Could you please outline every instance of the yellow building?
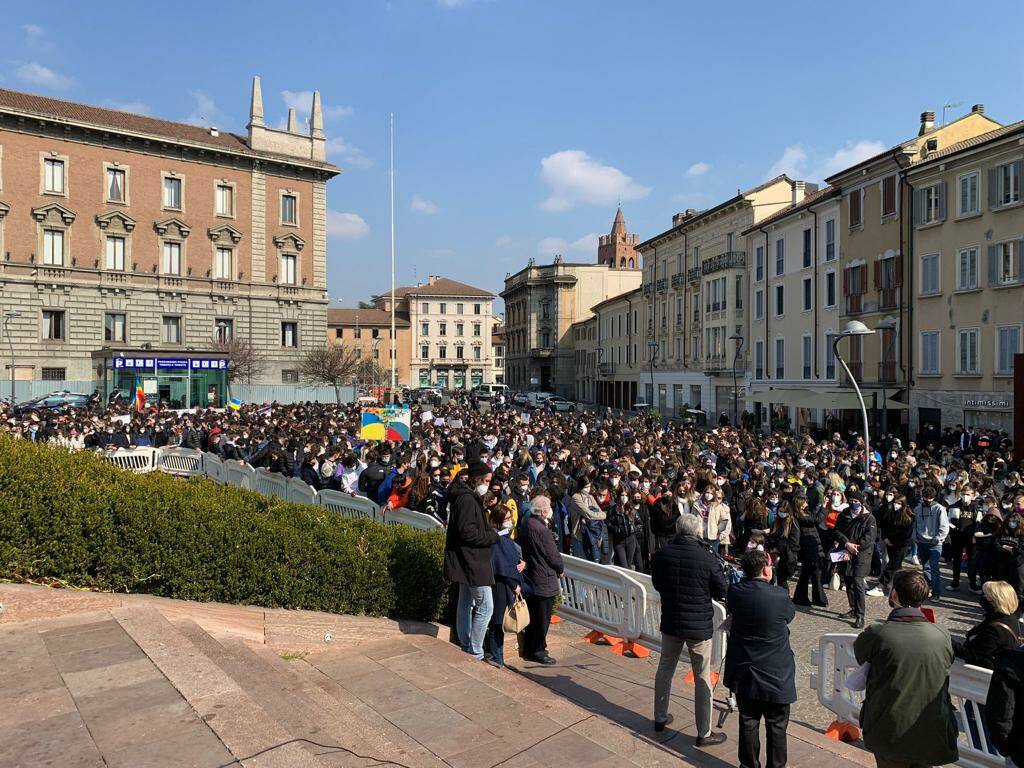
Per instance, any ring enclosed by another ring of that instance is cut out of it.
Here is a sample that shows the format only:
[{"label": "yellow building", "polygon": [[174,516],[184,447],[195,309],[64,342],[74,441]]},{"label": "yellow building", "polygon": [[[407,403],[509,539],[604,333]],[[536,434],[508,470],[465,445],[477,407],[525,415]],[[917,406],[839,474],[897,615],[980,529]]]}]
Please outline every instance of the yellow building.
[{"label": "yellow building", "polygon": [[644,301],[640,289],[636,288],[603,301],[592,308],[594,318],[596,377],[593,400],[597,405],[629,410],[638,400],[638,384],[645,369],[644,360],[645,346],[648,341],[640,323]]}]

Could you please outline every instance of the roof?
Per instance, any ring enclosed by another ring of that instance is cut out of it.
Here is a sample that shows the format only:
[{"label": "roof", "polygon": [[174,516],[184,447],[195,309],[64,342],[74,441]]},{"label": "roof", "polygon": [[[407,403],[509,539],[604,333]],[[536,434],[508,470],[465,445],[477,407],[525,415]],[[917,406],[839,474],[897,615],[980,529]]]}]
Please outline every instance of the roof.
[{"label": "roof", "polygon": [[208,128],[184,123],[165,120],[137,114],[0,88],[0,111],[34,115],[128,133],[141,134],[165,138],[169,141],[198,145],[252,156],[271,157],[282,161],[320,166],[330,170],[339,170],[335,166],[310,159],[306,159],[253,150],[248,146],[248,137],[221,130],[214,137]]},{"label": "roof", "polygon": [[791,205],[766,217],[741,233],[745,235],[757,230],[769,224],[806,209],[829,198],[840,196],[841,192],[840,188],[835,186],[828,186],[805,196],[803,200],[795,205]]},{"label": "roof", "polygon": [[[327,326],[353,326],[357,323],[362,326],[390,326],[391,320],[391,313],[380,309],[347,308],[327,309]],[[409,321],[405,314],[396,311],[395,316],[396,327],[409,327]]]},{"label": "roof", "polygon": [[711,208],[699,212],[667,230],[652,237],[636,246],[637,251],[666,236],[677,233],[703,218],[730,206],[742,200],[748,196],[754,194],[782,181],[793,182],[786,174],[781,174],[745,191],[739,192],[731,198]]},{"label": "roof", "polygon": [[628,296],[635,293],[639,293],[641,289],[638,287],[607,298],[591,306],[591,311],[595,311],[599,308],[611,303],[622,300]]},{"label": "roof", "polygon": [[[400,298],[416,296],[431,296],[475,297],[492,299],[496,298],[495,294],[448,278],[437,278],[434,282],[415,286],[399,287],[395,289],[394,294],[396,298]],[[391,291],[386,291],[373,298],[387,298],[391,296]]]},{"label": "roof", "polygon": [[968,138],[932,153],[920,160],[912,163],[910,167],[916,169],[949,157],[958,153],[981,146],[1018,133],[1024,133],[1024,120],[1000,127],[993,131]]}]

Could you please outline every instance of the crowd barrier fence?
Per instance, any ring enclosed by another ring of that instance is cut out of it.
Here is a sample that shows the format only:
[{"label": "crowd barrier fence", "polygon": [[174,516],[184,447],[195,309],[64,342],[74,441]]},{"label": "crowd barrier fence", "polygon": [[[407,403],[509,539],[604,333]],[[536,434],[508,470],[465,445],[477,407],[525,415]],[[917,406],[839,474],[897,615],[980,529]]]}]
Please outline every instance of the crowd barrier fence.
[{"label": "crowd barrier fence", "polygon": [[204,454],[197,450],[185,448],[160,448],[156,450],[157,458],[156,469],[175,475],[185,477],[199,477],[204,475],[203,468]]},{"label": "crowd barrier fence", "polygon": [[158,449],[150,448],[137,448],[132,450],[118,450],[110,452],[104,454],[105,459],[116,466],[134,473],[147,473],[153,471],[156,467],[157,453]]},{"label": "crowd barrier fence", "polygon": [[287,478],[283,475],[279,473],[269,471],[263,468],[258,468],[255,473],[253,484],[253,490],[263,495],[275,497],[283,501],[288,501],[288,491]]},{"label": "crowd barrier fence", "polygon": [[367,498],[351,496],[350,494],[332,490],[317,491],[317,504],[322,507],[349,519],[369,519],[380,522],[380,510],[379,506]]}]

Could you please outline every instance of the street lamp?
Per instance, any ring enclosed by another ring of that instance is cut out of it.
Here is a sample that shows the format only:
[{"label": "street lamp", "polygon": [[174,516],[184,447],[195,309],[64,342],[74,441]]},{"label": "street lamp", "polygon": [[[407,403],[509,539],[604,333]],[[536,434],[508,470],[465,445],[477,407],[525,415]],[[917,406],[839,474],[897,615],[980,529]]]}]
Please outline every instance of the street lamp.
[{"label": "street lamp", "polygon": [[854,387],[861,407],[863,422],[865,449],[865,486],[867,486],[870,476],[870,454],[868,416],[863,396],[856,380],[845,361],[839,353],[838,346],[840,340],[847,337],[864,336],[876,333],[860,321],[854,320],[848,323],[842,332],[836,335],[833,340],[833,354],[838,359]]},{"label": "street lamp", "polygon": [[884,433],[888,433],[888,424],[886,380],[886,363],[896,343],[896,336],[895,331],[898,324],[893,318],[886,318],[879,322],[876,327],[878,331],[890,330],[894,331],[887,349],[883,351],[881,367],[879,378],[882,385],[883,407],[882,429],[880,431]]},{"label": "street lamp", "polygon": [[741,352],[744,341],[743,336],[737,332],[730,336],[728,340],[736,342],[736,348],[732,366],[733,382],[733,394],[734,398],[733,407],[733,428],[739,429],[738,414],[738,395],[737,372],[737,365]]},{"label": "street lamp", "polygon": [[658,343],[652,340],[648,342],[648,346],[650,353],[650,368],[651,390],[651,402],[647,404],[650,409],[654,409],[655,390],[654,371],[656,363],[658,347]]},{"label": "street lamp", "polygon": [[11,405],[13,406],[15,402],[15,355],[14,348],[8,325],[10,320],[21,315],[18,310],[9,309],[4,312],[3,328],[8,342],[10,354],[10,393]]}]

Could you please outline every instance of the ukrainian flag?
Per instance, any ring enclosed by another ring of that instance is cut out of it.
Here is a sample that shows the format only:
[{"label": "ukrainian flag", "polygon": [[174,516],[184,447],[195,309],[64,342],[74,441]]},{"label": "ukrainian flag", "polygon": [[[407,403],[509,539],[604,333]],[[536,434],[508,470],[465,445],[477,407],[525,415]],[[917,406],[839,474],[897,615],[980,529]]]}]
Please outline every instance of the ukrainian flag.
[{"label": "ukrainian flag", "polygon": [[234,410],[239,410],[242,406],[242,402],[239,398],[231,397],[227,403],[228,407]]}]

